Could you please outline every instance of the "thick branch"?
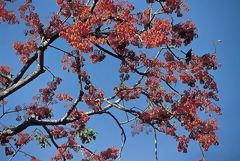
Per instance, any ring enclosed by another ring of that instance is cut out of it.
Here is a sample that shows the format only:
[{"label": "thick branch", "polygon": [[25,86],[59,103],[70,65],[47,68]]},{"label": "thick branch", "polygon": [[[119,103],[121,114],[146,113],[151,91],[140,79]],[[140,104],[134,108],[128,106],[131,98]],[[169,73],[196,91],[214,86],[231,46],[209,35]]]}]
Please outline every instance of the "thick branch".
[{"label": "thick branch", "polygon": [[[27,63],[31,64],[28,66],[29,65],[24,66],[20,72],[20,74],[15,78],[18,78],[14,81],[18,83],[16,83],[6,89],[2,92],[0,94],[0,100],[2,100],[6,97],[13,93],[27,84],[35,79],[41,74],[44,72],[44,52],[48,46],[50,44],[60,36],[57,34],[55,34],[51,39],[41,46],[40,46],[35,55],[37,55],[38,56],[34,56],[30,59],[32,60]],[[26,77],[24,79],[20,80],[21,78],[27,70],[32,63],[34,60],[38,59],[38,64],[37,69]]]},{"label": "thick branch", "polygon": [[91,12],[93,15],[94,7],[95,9],[97,2],[98,4],[98,0],[94,0],[91,8]]},{"label": "thick branch", "polygon": [[21,124],[14,128],[10,128],[5,130],[0,133],[1,134],[0,136],[6,137],[8,136],[12,136],[20,132],[21,132],[27,128],[31,126],[36,126],[53,125],[65,125],[72,122],[76,121],[75,119],[69,120],[57,119],[59,120],[36,120],[35,118],[31,118],[25,121]]},{"label": "thick branch", "polygon": [[15,78],[9,86],[11,86],[16,83],[22,78],[25,73],[35,60],[37,60],[38,56],[38,55],[36,52],[33,57],[32,55],[31,59],[30,57],[24,66],[22,68]]}]

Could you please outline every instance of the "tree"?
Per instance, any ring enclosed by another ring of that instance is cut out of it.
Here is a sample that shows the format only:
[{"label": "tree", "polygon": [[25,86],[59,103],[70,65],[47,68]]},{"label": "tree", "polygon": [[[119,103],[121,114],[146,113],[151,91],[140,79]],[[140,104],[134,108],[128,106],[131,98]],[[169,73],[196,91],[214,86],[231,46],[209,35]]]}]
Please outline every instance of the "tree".
[{"label": "tree", "polygon": [[[1,122],[0,137],[1,147],[5,149],[5,154],[13,158],[19,153],[23,153],[33,161],[39,160],[34,156],[22,150],[22,147],[36,141],[43,148],[49,148],[52,144],[57,150],[51,160],[69,160],[73,158],[73,151],[83,153],[83,160],[112,160],[119,159],[124,148],[127,136],[123,125],[127,124],[131,125],[134,135],[143,132],[146,126],[152,128],[155,135],[159,132],[170,136],[178,142],[177,151],[186,153],[189,141],[193,140],[199,143],[201,150],[207,151],[210,146],[219,144],[216,132],[218,128],[216,116],[221,114],[221,109],[216,105],[218,89],[211,72],[219,67],[216,58],[216,52],[202,54],[198,54],[189,48],[190,44],[197,36],[197,27],[189,20],[182,21],[181,16],[188,11],[187,5],[182,0],[146,0],[147,8],[143,11],[136,11],[133,4],[126,1],[102,0],[56,0],[57,11],[52,15],[48,22],[43,22],[36,10],[33,1],[27,0],[14,11],[7,10],[7,6],[18,2],[6,1],[0,1],[0,22],[17,26],[23,23],[26,28],[24,35],[26,42],[15,41],[13,45],[16,55],[20,61],[15,63],[22,66],[17,72],[13,72],[12,67],[5,65],[0,65],[0,97],[2,112],[0,118]],[[94,119],[95,114],[104,117],[108,115],[117,125],[121,131],[122,144],[119,148],[111,147],[101,152],[93,151],[85,145],[96,139],[97,133],[87,123],[90,119]],[[118,81],[108,85],[112,90],[106,91],[100,86],[96,86],[88,66],[98,64],[112,60],[118,68],[119,76]],[[20,91],[24,92],[24,87],[33,82],[39,80],[41,75],[48,75],[45,87],[34,87],[40,90],[32,97],[32,101],[25,104],[18,104],[14,107],[6,108],[11,100],[7,97]],[[62,55],[62,68],[58,74],[53,73],[52,68],[59,68],[58,61],[54,60],[47,66],[45,61],[49,59],[49,52],[50,48]],[[66,77],[59,77],[63,72],[76,79],[74,92],[68,92],[67,86],[61,87]],[[56,41],[70,46],[66,48],[55,45]],[[155,137],[155,146],[157,149],[157,137]],[[157,150],[154,157],[158,160]],[[119,118],[124,118],[126,114],[125,121]],[[35,63],[38,66],[34,69]]]}]

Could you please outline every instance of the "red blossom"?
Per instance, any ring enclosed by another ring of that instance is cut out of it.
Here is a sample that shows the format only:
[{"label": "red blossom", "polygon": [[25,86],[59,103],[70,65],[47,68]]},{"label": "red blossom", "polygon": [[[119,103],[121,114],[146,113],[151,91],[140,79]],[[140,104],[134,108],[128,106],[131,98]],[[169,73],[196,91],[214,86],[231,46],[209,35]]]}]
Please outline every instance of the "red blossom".
[{"label": "red blossom", "polygon": [[28,133],[24,132],[21,132],[17,134],[17,138],[18,137],[15,143],[16,147],[19,147],[23,145],[24,144],[28,143],[31,139],[30,135]]},{"label": "red blossom", "polygon": [[26,1],[25,4],[24,4],[19,7],[20,17],[25,21],[29,28],[28,33],[32,35],[38,35],[42,36],[43,34],[43,28],[42,30],[43,25],[40,21],[38,14],[34,12],[35,8],[31,2],[32,1]]},{"label": "red blossom", "polygon": [[31,53],[37,50],[37,42],[36,44],[35,40],[31,39],[29,40],[28,40],[26,44],[22,44],[22,43],[17,41],[15,42],[13,47],[14,47],[16,54],[20,55],[20,60],[24,63],[26,63]]},{"label": "red blossom", "polygon": [[157,121],[159,121],[160,125],[162,121],[166,121],[166,120],[170,119],[170,115],[168,111],[167,110],[162,108],[163,107],[156,107],[158,108],[151,109],[146,112],[142,113],[140,116],[141,120],[145,123],[149,123]]},{"label": "red blossom", "polygon": [[73,156],[68,149],[66,144],[62,144],[58,149],[58,151],[52,159],[54,161],[65,160],[68,159],[66,160],[70,160],[74,157]]},{"label": "red blossom", "polygon": [[122,99],[126,100],[126,101],[139,98],[141,93],[143,89],[141,87],[131,88],[124,86],[122,86],[118,88],[116,92],[116,95]]},{"label": "red blossom", "polygon": [[64,101],[62,100],[67,101],[72,101],[73,100],[71,96],[66,93],[61,93],[57,94],[56,98],[57,97],[59,101]]},{"label": "red blossom", "polygon": [[110,148],[109,148],[106,150],[100,153],[100,154],[102,157],[103,158],[107,160],[108,159],[117,159],[119,151],[118,149],[112,147]]},{"label": "red blossom", "polygon": [[70,117],[75,120],[75,121],[71,123],[71,127],[75,129],[77,131],[81,131],[85,126],[85,125],[90,118],[89,116],[82,111],[80,110],[74,110],[71,115]]},{"label": "red blossom", "polygon": [[14,12],[8,11],[5,9],[6,3],[3,1],[1,1],[0,4],[0,23],[1,21],[6,22],[10,24],[15,24],[20,22],[18,21]]},{"label": "red blossom", "polygon": [[[184,22],[178,21],[172,21],[169,17],[181,17],[183,10],[188,11],[186,4],[181,0],[161,0],[162,8],[155,12],[154,4],[157,0],[146,0],[151,5],[143,11],[136,13],[134,6],[126,1],[99,0],[86,5],[84,0],[55,0],[60,11],[53,14],[45,27],[42,23],[31,0],[26,0],[24,4],[19,7],[20,20],[24,22],[27,28],[25,36],[32,36],[24,43],[16,41],[13,46],[17,55],[20,56],[20,61],[26,63],[16,77],[18,79],[12,79],[12,69],[8,66],[0,66],[0,94],[13,89],[21,87],[28,78],[30,70],[32,64],[38,63],[38,59],[31,58],[31,53],[41,51],[45,59],[49,55],[43,51],[51,47],[65,53],[61,61],[63,69],[76,77],[78,82],[77,95],[65,91],[58,93],[57,89],[61,82],[61,78],[56,77],[44,63],[43,67],[52,74],[54,79],[48,83],[46,87],[39,89],[39,94],[33,97],[33,103],[16,106],[10,113],[17,113],[17,120],[20,125],[12,127],[4,127],[0,132],[0,141],[5,150],[6,155],[14,154],[13,147],[9,147],[8,143],[14,143],[16,147],[20,147],[31,141],[31,136],[28,132],[30,126],[43,126],[45,130],[38,138],[40,142],[45,142],[47,138],[46,132],[57,149],[57,152],[51,160],[69,160],[73,158],[72,150],[77,151],[82,150],[84,157],[81,161],[111,161],[119,158],[119,149],[111,147],[102,152],[96,153],[78,144],[77,135],[85,129],[91,116],[110,112],[109,109],[116,106],[115,110],[120,110],[135,117],[136,122],[131,125],[133,135],[146,131],[148,133],[147,127],[155,127],[158,131],[170,136],[178,141],[177,151],[187,153],[189,140],[198,141],[205,152],[213,145],[218,145],[218,138],[216,134],[218,128],[216,116],[222,114],[221,108],[214,103],[218,100],[218,87],[210,71],[218,68],[216,54],[205,53],[202,55],[192,52],[190,58],[179,48],[183,45],[188,46],[197,35],[197,28],[190,19]],[[96,63],[103,61],[106,57],[111,56],[120,62],[118,68],[120,75],[119,84],[115,85],[113,97],[105,98],[103,89],[96,86],[97,82],[91,78],[87,68],[89,64],[88,55],[91,62]],[[0,22],[19,23],[14,13],[6,10],[6,2],[0,2]],[[56,47],[51,44],[57,36],[66,41],[73,49],[69,52],[60,47]],[[147,104],[140,107],[127,107],[136,101],[145,97]],[[53,107],[56,103],[70,107],[63,110]],[[154,57],[151,48],[162,48]],[[84,113],[82,104],[87,105],[91,110]],[[58,110],[66,111],[62,117],[58,119]],[[43,43],[49,41],[42,51],[42,43],[39,47],[37,41]],[[40,161],[32,156],[30,161]],[[7,110],[0,118],[8,114]],[[117,96],[121,102],[115,101]],[[206,114],[206,119],[200,114]],[[23,111],[26,115],[22,116]],[[4,100],[0,102],[4,104]]]},{"label": "red blossom", "polygon": [[102,101],[104,94],[102,90],[98,90],[94,87],[90,85],[88,88],[89,94],[87,94],[85,93],[83,97],[84,97],[84,100],[89,107],[95,111],[99,111],[101,109]]},{"label": "red blossom", "polygon": [[178,37],[181,38],[185,45],[191,44],[190,43],[196,36],[197,38],[196,29],[197,31],[195,24],[194,24],[189,20],[185,21],[187,22],[177,24],[173,26],[173,35],[177,37],[174,37],[174,38]]},{"label": "red blossom", "polygon": [[171,31],[171,26],[170,22],[166,19],[155,19],[154,24],[152,28],[146,31],[141,34],[141,38],[143,42],[146,46],[148,48],[153,48],[161,46],[166,43],[168,43],[169,39],[170,29]]},{"label": "red blossom", "polygon": [[189,142],[189,138],[183,135],[184,136],[179,136],[178,135],[177,140],[179,143],[177,148],[180,153],[181,151],[185,153],[187,153],[188,144]]},{"label": "red blossom", "polygon": [[12,67],[6,66],[0,66],[0,71],[1,73],[6,74],[10,73],[12,69],[10,68]]},{"label": "red blossom", "polygon": [[65,131],[63,126],[55,126],[52,130],[51,128],[51,133],[55,139],[57,139],[65,137],[68,135],[67,132],[68,131]]}]

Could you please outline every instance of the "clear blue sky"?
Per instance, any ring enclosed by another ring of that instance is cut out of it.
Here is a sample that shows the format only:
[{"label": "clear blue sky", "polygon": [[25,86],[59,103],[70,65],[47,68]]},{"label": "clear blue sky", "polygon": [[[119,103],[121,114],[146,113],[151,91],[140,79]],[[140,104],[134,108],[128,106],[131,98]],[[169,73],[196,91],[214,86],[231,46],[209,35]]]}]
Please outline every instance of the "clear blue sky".
[{"label": "clear blue sky", "polygon": [[[223,42],[217,46],[218,61],[223,66],[213,74],[218,82],[220,100],[219,105],[222,107],[223,115],[219,117],[219,124],[220,128],[218,132],[220,143],[218,147],[211,147],[205,155],[208,161],[237,161],[240,157],[240,129],[238,124],[239,120],[240,109],[239,105],[240,99],[240,88],[239,84],[240,80],[240,56],[237,51],[240,45],[240,21],[239,17],[240,13],[239,7],[240,1],[234,0],[210,0],[192,1],[188,0],[190,11],[187,16],[197,25],[198,29],[199,38],[194,41],[191,45],[195,53],[205,53],[213,51],[213,42],[219,39]],[[125,132],[128,134],[127,143],[122,156],[122,161],[149,161],[154,160],[154,143],[152,132],[149,135],[143,134],[132,137],[128,128]],[[194,142],[190,142],[188,154],[178,153],[176,149],[177,143],[171,138],[161,134],[160,133],[158,141],[159,161],[193,161],[198,159],[201,155],[198,145]],[[90,121],[89,126],[95,127],[96,131],[99,132],[97,139],[91,146],[95,150],[102,150],[109,146],[114,145],[118,146],[120,143],[120,132],[116,124],[112,123],[107,116],[103,118],[96,116],[96,120]],[[17,30],[4,24],[0,24],[0,65],[11,65],[18,70],[19,66],[15,63],[17,59],[14,55],[11,41],[15,39],[22,41],[23,29]],[[37,82],[25,87],[20,91],[9,97],[9,106],[14,106],[19,103],[21,104],[30,99],[37,89],[33,89],[34,85],[45,87],[45,81]],[[53,154],[54,151],[34,149],[36,145],[32,145],[31,148],[26,148],[26,150],[34,150],[31,152],[39,156],[44,157],[43,161],[48,160],[49,156]],[[118,75],[115,70],[112,68],[107,70],[106,74],[112,74],[112,78],[99,77],[99,81],[111,83],[115,81],[114,77]],[[41,4],[40,13],[46,9],[55,11],[51,4],[56,1],[52,0],[48,5],[39,1],[38,3]],[[60,58],[54,50],[50,50],[51,56],[51,60],[46,60],[49,64],[56,58]],[[71,78],[69,78],[68,87],[70,93],[74,88],[73,84],[70,84]],[[14,160],[26,160],[20,154]],[[42,76],[41,80],[47,79],[50,80],[48,76]],[[0,149],[0,156],[3,156],[3,149]],[[1,157],[0,161],[8,160],[4,157]],[[135,8],[142,7],[140,2]],[[98,70],[102,70],[103,66],[99,66]],[[95,71],[96,76],[99,76],[99,72]],[[48,17],[43,15],[43,19]],[[78,156],[75,160],[80,160]],[[131,0],[137,3],[138,1]],[[95,70],[94,66],[92,69],[91,70]],[[48,13],[44,13],[46,16]],[[115,75],[111,73],[116,73]]]}]

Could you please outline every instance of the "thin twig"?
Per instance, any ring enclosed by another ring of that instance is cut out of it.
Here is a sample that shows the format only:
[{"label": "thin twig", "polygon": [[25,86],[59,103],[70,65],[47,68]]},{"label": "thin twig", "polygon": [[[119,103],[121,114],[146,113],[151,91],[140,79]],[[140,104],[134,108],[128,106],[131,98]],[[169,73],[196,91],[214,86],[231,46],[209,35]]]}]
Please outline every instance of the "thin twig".
[{"label": "thin twig", "polygon": [[153,130],[154,130],[154,138],[155,152],[155,160],[158,161],[158,147],[157,134],[155,127]]},{"label": "thin twig", "polygon": [[[13,159],[16,155],[21,149],[25,144],[22,144],[15,152],[8,161],[12,161]],[[31,138],[34,134],[37,129],[37,127],[33,132],[28,138],[26,142],[30,141]]]},{"label": "thin twig", "polygon": [[202,156],[204,160],[205,161],[207,161],[203,150],[200,144],[201,143],[198,143]]},{"label": "thin twig", "polygon": [[174,57],[178,59],[180,62],[181,58],[176,55],[167,44],[167,49],[172,53],[170,54],[174,55]]},{"label": "thin twig", "polygon": [[[136,82],[134,86],[135,86],[139,85],[148,71],[149,71],[150,67],[147,67],[147,68],[144,73],[146,74],[142,75],[140,79]],[[154,60],[158,59],[159,56],[161,52],[164,48],[161,48],[157,53],[154,59]]]},{"label": "thin twig", "polygon": [[116,122],[121,130],[121,134],[122,138],[121,137],[122,143],[121,148],[120,148],[118,160],[119,159],[121,158],[121,154],[123,150],[124,146],[126,142],[126,135],[124,130],[117,118],[111,113],[109,112],[104,112],[107,114],[111,116]]},{"label": "thin twig", "polygon": [[54,140],[53,136],[50,131],[47,127],[46,125],[41,126],[43,127],[48,134],[50,138],[50,139],[56,148],[58,149],[59,147],[55,140]]},{"label": "thin twig", "polygon": [[71,53],[59,48],[52,45],[49,45],[49,47],[53,48],[62,52],[73,57],[77,57],[72,54]]}]

